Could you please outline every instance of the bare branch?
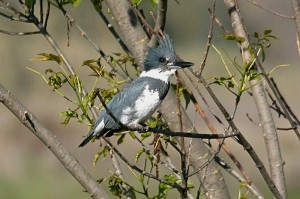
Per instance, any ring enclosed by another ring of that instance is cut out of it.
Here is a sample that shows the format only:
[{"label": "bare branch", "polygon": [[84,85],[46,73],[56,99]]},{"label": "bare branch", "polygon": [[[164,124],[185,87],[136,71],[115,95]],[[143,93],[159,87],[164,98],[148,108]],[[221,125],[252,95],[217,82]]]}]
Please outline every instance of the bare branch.
[{"label": "bare branch", "polygon": [[99,185],[92,177],[70,153],[52,132],[39,122],[35,116],[27,110],[15,96],[1,85],[0,86],[0,102],[4,104],[20,121],[24,125],[41,140],[44,144],[57,158],[71,175],[90,193],[91,197],[95,199],[104,198],[108,198],[108,196],[105,192]]},{"label": "bare branch", "polygon": [[47,0],[47,10],[45,20],[44,26],[46,30],[47,27],[50,14],[50,0]]},{"label": "bare branch", "polygon": [[222,160],[217,156],[216,155],[215,160],[219,165],[220,166],[231,175],[239,182],[241,183],[246,182],[246,183],[245,187],[258,199],[264,199],[264,198],[260,192],[254,184],[250,181],[242,176],[236,171],[228,164],[223,160]]},{"label": "bare branch", "polygon": [[197,74],[195,74],[200,80],[210,95],[211,97],[219,108],[222,113],[230,126],[233,130],[239,132],[239,133],[236,137],[238,138],[238,142],[241,144],[248,153],[254,162],[261,173],[266,183],[270,189],[277,198],[281,198],[281,196],[279,192],[271,178],[262,162],[250,144],[245,138],[239,131],[237,127],[233,121],[230,115],[211,89],[205,80],[201,75]]},{"label": "bare branch", "polygon": [[[273,182],[265,172],[264,177],[270,189],[276,198],[286,198],[286,186],[283,167],[283,162],[280,151],[280,147],[276,130],[274,122],[264,90],[263,85],[259,84],[260,78],[250,81],[250,86],[252,86],[252,91],[254,99],[261,122],[262,126],[265,143],[267,148],[267,152],[269,161],[269,165],[271,172],[272,179],[273,179],[275,184],[273,186]],[[224,0],[225,5],[228,9],[234,34],[245,39],[240,46],[242,53],[243,60],[244,64],[250,63],[252,59],[252,56],[249,50],[250,42],[243,23],[243,19],[240,12],[237,1],[231,0]],[[256,58],[256,65],[259,62]],[[257,53],[253,53],[255,57]],[[253,68],[257,70],[256,66]]]},{"label": "bare branch", "polygon": [[200,74],[201,74],[205,66],[208,55],[209,49],[210,49],[211,43],[213,36],[213,23],[215,18],[215,14],[216,0],[214,0],[213,3],[212,9],[209,9],[210,15],[211,13],[210,20],[211,20],[210,23],[209,29],[207,42],[206,47],[206,48],[203,59],[202,60],[200,66]]},{"label": "bare branch", "polygon": [[290,16],[284,15],[275,11],[271,10],[267,8],[266,8],[258,3],[254,1],[250,0],[245,0],[247,1],[252,4],[253,4],[258,7],[276,16],[277,16],[288,19],[295,19],[295,18],[294,16]]},{"label": "bare branch", "polygon": [[[231,159],[238,168],[244,177],[245,179],[249,180],[249,176],[246,172],[242,165],[231,151],[223,141],[224,140],[218,139],[217,140],[220,144],[222,141],[222,148]],[[217,134],[216,130],[215,129],[212,125],[210,121],[209,121],[199,103],[198,104],[194,96],[191,93],[190,98],[191,96],[191,100],[194,104],[199,114],[202,118],[210,130],[213,134]],[[210,108],[209,106],[208,108]]]},{"label": "bare branch", "polygon": [[42,33],[40,31],[28,32],[13,32],[4,30],[0,30],[0,33],[6,34],[12,36],[25,36],[38,34]]},{"label": "bare branch", "polygon": [[106,25],[109,30],[115,38],[119,43],[125,53],[130,54],[130,52],[126,45],[125,44],[119,36],[116,30],[115,29],[106,17],[102,11],[102,5],[98,5],[103,3],[96,0],[90,0],[92,3],[97,13],[99,14],[103,21]]},{"label": "bare branch", "polygon": [[[276,94],[276,98],[279,102],[281,107],[283,108],[285,115],[285,116],[289,121],[292,127],[293,128],[298,126],[299,124],[300,126],[300,122],[298,118],[294,113],[290,107],[281,93],[275,82],[276,81],[272,78],[269,79],[273,89],[274,89],[273,93]],[[300,134],[298,130],[295,132],[299,140],[300,140]]]},{"label": "bare branch", "polygon": [[62,10],[64,13],[64,14],[71,23],[75,25],[75,26],[79,31],[83,37],[87,40],[104,59],[107,64],[121,76],[124,80],[128,79],[128,76],[123,72],[125,71],[119,70],[121,69],[115,67],[111,61],[111,60],[106,57],[108,57],[102,49],[90,38],[87,34],[75,21],[66,11]]},{"label": "bare branch", "polygon": [[[121,169],[120,163],[117,158],[115,154],[115,152],[116,151],[112,150],[111,149],[110,154],[112,161],[112,165],[114,169],[115,173],[116,176],[124,181],[123,173]],[[128,185],[125,183],[121,183],[121,188],[124,194],[127,199],[132,199],[135,197],[132,194],[132,190],[130,186],[126,186]]]},{"label": "bare branch", "polygon": [[142,175],[143,175],[156,180],[163,183],[179,189],[185,189],[185,187],[183,187],[177,184],[173,184],[168,181],[166,181],[152,174],[147,172],[133,164],[128,161],[122,154],[108,139],[104,138],[103,138],[109,145],[112,150],[126,163],[129,167],[138,172]]},{"label": "bare branch", "polygon": [[114,16],[114,18],[119,27],[123,40],[135,59],[138,65],[142,70],[143,66],[143,60],[146,48],[146,44],[148,43],[148,40],[143,31],[142,27],[138,24],[140,22],[139,21],[135,14],[132,10],[131,5],[127,2],[129,1],[117,0],[105,0],[106,3]]},{"label": "bare branch", "polygon": [[[167,5],[168,1],[166,0],[159,0],[157,5],[156,14],[155,26],[153,31],[156,33],[160,31],[164,31],[166,21],[167,9]],[[147,44],[150,46],[155,46],[157,39],[156,34],[153,34],[149,43]]]}]

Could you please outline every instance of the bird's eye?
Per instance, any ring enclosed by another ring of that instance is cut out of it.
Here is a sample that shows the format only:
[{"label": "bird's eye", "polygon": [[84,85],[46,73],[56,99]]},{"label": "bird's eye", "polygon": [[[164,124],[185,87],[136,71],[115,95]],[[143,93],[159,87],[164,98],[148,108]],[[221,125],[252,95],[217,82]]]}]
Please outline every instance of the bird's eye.
[{"label": "bird's eye", "polygon": [[159,57],[159,61],[162,63],[165,63],[166,62],[166,58],[165,57],[161,57],[160,59]]}]

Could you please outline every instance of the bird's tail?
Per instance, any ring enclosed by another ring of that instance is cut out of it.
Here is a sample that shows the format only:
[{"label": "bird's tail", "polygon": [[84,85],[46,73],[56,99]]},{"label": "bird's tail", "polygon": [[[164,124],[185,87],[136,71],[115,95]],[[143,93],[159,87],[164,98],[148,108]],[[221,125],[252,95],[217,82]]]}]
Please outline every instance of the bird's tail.
[{"label": "bird's tail", "polygon": [[86,145],[94,136],[94,131],[93,131],[91,132],[87,135],[87,136],[81,143],[78,147],[82,147]]}]

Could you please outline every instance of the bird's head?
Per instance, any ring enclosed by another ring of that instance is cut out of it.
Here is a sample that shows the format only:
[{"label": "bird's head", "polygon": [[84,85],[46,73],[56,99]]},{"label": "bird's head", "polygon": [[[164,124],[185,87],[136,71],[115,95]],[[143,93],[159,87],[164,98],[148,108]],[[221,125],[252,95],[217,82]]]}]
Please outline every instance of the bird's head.
[{"label": "bird's head", "polygon": [[190,62],[186,62],[179,58],[176,53],[171,40],[167,34],[164,34],[163,36],[159,38],[158,45],[157,47],[153,48],[149,47],[148,50],[144,63],[144,71],[146,72],[154,69],[158,69],[161,72],[168,71],[171,73],[169,74],[174,74],[177,69],[182,68],[191,67],[189,66],[195,65],[194,64]]}]

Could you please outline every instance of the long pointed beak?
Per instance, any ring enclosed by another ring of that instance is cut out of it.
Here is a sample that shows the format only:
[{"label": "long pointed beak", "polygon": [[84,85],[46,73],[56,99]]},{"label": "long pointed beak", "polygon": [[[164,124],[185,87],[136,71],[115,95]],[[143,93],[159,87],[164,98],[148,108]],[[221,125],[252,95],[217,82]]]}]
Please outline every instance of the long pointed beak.
[{"label": "long pointed beak", "polygon": [[179,61],[178,62],[174,62],[173,65],[181,68],[185,68],[190,67],[194,65],[195,64],[191,62]]},{"label": "long pointed beak", "polygon": [[169,68],[173,69],[186,68],[194,65],[194,63],[190,62],[186,62],[182,60],[179,60],[168,64]]}]

